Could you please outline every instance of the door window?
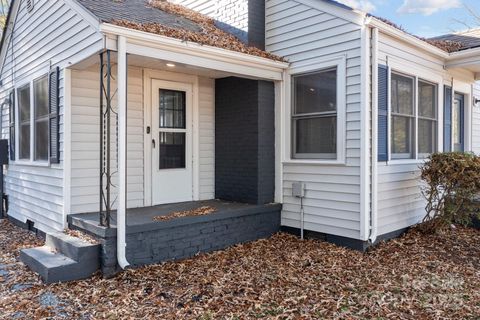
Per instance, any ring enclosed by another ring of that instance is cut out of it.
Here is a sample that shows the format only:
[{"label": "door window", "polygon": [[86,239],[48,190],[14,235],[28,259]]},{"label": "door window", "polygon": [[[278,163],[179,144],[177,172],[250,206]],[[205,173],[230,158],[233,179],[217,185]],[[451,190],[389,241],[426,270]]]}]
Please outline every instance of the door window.
[{"label": "door window", "polygon": [[182,91],[160,89],[159,94],[159,169],[177,169],[186,167],[186,94]]}]

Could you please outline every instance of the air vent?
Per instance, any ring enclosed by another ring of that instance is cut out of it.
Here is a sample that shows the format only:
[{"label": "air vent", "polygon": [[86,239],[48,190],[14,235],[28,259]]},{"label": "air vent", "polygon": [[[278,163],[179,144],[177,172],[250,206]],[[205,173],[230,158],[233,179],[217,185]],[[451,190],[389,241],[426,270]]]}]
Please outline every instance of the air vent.
[{"label": "air vent", "polygon": [[26,2],[27,10],[28,12],[32,12],[34,8],[34,0],[27,0]]}]

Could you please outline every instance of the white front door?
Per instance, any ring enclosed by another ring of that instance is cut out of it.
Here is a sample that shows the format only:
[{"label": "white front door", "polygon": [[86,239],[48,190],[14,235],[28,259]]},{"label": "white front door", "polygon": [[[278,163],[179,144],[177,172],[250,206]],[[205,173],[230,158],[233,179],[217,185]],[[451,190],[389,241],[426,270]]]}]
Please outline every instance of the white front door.
[{"label": "white front door", "polygon": [[193,201],[193,172],[192,155],[193,151],[192,142],[192,86],[188,84],[157,80],[152,80],[152,130],[151,134],[152,140],[152,205],[189,201]]}]

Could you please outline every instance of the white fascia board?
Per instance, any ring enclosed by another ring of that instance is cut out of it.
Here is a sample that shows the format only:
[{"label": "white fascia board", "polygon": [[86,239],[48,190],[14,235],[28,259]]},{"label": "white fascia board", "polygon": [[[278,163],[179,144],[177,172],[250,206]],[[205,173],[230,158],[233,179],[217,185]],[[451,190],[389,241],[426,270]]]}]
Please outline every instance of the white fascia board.
[{"label": "white fascia board", "polygon": [[470,66],[480,66],[480,48],[474,48],[466,50],[458,52],[451,53],[449,58],[446,64],[446,68],[455,68],[464,67],[468,68]]},{"label": "white fascia board", "polygon": [[65,0],[65,3],[73,10],[78,14],[94,28],[94,29],[99,30],[99,25],[100,27],[101,20],[77,1],[75,0]]},{"label": "white fascia board", "polygon": [[396,39],[401,40],[412,45],[437,56],[444,59],[449,59],[450,54],[416,37],[398,29],[388,24],[373,17],[368,17],[367,24],[372,27],[377,28],[383,33],[388,35]]},{"label": "white fascia board", "polygon": [[288,63],[276,61],[264,58],[215,47],[203,45],[192,42],[187,42],[177,39],[104,23],[100,27],[100,31],[104,33],[107,37],[111,35],[116,36],[124,36],[127,40],[127,53],[134,54],[159,59],[216,70],[222,71],[255,78],[279,81],[282,80],[282,72],[289,67]]},{"label": "white fascia board", "polygon": [[338,5],[333,4],[326,1],[310,0],[296,0],[296,2],[303,4],[310,7],[332,15],[358,25],[364,25],[365,19],[368,15],[366,13],[358,10],[352,9],[343,8]]}]

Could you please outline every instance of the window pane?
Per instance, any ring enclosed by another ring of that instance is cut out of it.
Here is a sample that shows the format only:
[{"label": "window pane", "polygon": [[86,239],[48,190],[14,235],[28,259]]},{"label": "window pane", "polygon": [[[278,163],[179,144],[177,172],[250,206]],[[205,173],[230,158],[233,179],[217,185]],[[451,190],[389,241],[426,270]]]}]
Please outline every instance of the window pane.
[{"label": "window pane", "polygon": [[159,105],[160,123],[160,128],[186,128],[186,121],[185,117],[186,107],[186,96],[185,92],[181,91],[177,91],[160,89],[160,101]]},{"label": "window pane", "polygon": [[462,111],[463,105],[462,100],[456,98],[454,102],[452,113],[452,125],[453,151],[463,151],[463,134],[462,136],[463,126]]},{"label": "window pane", "polygon": [[392,157],[397,158],[413,158],[413,153],[413,118],[406,117],[400,116],[392,116],[392,153]]},{"label": "window pane", "polygon": [[160,161],[159,166],[160,169],[164,169],[185,168],[186,166],[185,160],[186,140],[186,133],[160,132],[159,135],[160,140],[159,157]]},{"label": "window pane", "polygon": [[34,98],[35,114],[35,118],[37,118],[48,115],[49,112],[48,107],[48,85],[47,77],[42,78],[34,82]]},{"label": "window pane", "polygon": [[392,73],[391,78],[391,86],[392,100],[391,102],[392,112],[395,113],[407,115],[414,115],[413,85],[413,79],[403,76]]},{"label": "window pane", "polygon": [[299,114],[334,111],[337,109],[337,72],[336,68],[326,71],[324,71],[313,74],[298,76],[294,77],[295,105],[295,114]]},{"label": "window pane", "polygon": [[424,117],[433,118],[431,119],[436,119],[436,94],[437,90],[435,85],[419,81],[419,102],[418,100],[419,106],[419,116]]},{"label": "window pane", "polygon": [[437,138],[436,121],[421,119],[419,119],[418,124],[418,146],[420,154],[428,154],[436,152]]},{"label": "window pane", "polygon": [[30,159],[30,84],[18,89],[18,103],[20,123],[19,138],[19,159]]},{"label": "window pane", "polygon": [[21,124],[20,128],[19,143],[19,158],[22,159],[30,159],[30,125],[28,124]]},{"label": "window pane", "polygon": [[309,154],[325,154],[320,156],[322,158],[336,158],[336,128],[337,120],[336,115],[332,117],[325,117],[306,119],[295,119],[296,139],[296,154],[305,154],[306,157]]},{"label": "window pane", "polygon": [[46,161],[48,160],[48,117],[41,120],[36,121],[35,126],[35,160],[39,160]]}]

